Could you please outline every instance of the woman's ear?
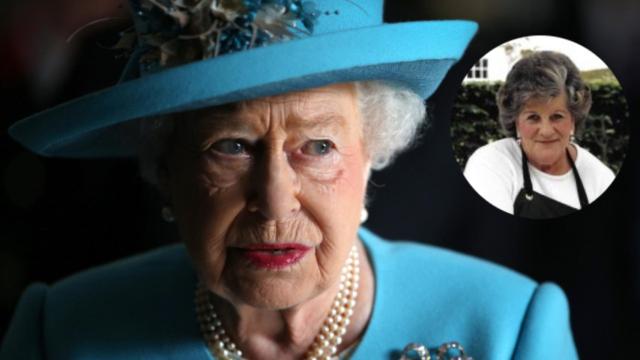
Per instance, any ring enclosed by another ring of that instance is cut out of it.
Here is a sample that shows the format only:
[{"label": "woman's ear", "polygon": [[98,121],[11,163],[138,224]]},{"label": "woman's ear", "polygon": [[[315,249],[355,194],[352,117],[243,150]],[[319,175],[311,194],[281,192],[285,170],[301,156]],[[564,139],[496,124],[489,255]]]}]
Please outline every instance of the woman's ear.
[{"label": "woman's ear", "polygon": [[364,172],[365,186],[367,184],[371,174],[371,162],[369,159],[365,164],[364,168]]},{"label": "woman's ear", "polygon": [[175,222],[173,191],[175,178],[171,174],[175,174],[173,165],[170,155],[166,154],[159,159],[158,158],[156,174],[157,172],[157,187],[162,202],[161,215],[164,221],[171,223]]},{"label": "woman's ear", "polygon": [[371,174],[371,161],[369,160],[365,163],[363,171],[364,179],[364,192],[363,207],[363,211],[361,214],[361,223],[365,221],[368,216],[368,211],[367,213],[366,208],[369,202],[368,189],[368,185]]},{"label": "woman's ear", "polygon": [[519,123],[518,119],[516,118],[514,122],[514,130],[515,136],[517,139],[520,138]]}]

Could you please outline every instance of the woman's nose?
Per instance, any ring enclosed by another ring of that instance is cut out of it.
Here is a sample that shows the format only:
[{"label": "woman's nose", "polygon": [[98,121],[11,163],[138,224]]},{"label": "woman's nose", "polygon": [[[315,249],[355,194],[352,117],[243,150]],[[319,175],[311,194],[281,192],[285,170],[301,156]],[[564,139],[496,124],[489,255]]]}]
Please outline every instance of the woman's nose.
[{"label": "woman's nose", "polygon": [[257,172],[252,180],[253,185],[253,193],[249,201],[249,210],[253,212],[260,212],[267,220],[284,220],[296,214],[300,209],[300,203],[298,197],[300,189],[299,180],[295,171],[291,166],[286,153],[282,151],[275,152],[268,154],[267,153],[258,165]]},{"label": "woman's nose", "polygon": [[553,136],[554,132],[554,128],[552,123],[550,119],[546,119],[542,121],[541,122],[539,131],[540,135],[547,137],[549,136]]}]

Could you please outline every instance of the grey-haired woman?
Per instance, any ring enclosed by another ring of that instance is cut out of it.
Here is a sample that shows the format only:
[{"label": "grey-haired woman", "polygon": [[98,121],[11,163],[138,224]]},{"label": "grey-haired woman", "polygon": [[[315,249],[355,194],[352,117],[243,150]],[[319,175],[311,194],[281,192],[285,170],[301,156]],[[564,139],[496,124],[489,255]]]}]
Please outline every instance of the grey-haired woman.
[{"label": "grey-haired woman", "polygon": [[[10,129],[13,135],[32,150],[50,156],[110,156],[139,154],[144,176],[157,187],[164,201],[162,216],[177,226],[178,243],[75,275],[51,285],[34,284],[25,291],[0,351],[0,359],[118,360],[123,359],[237,360],[244,359],[397,359],[409,356],[466,359],[468,354],[481,359],[578,358],[570,330],[567,299],[555,284],[543,284],[487,262],[420,244],[386,242],[360,226],[366,220],[365,197],[370,170],[382,168],[411,141],[425,116],[424,100],[436,89],[449,68],[462,53],[476,27],[468,22],[421,22],[391,25],[382,23],[383,1],[292,1],[132,0],[139,38],[140,77],[23,120]],[[181,47],[194,43],[196,52]]]},{"label": "grey-haired woman", "polygon": [[496,96],[500,122],[508,137],[481,147],[470,157],[465,168],[464,175],[475,190],[486,200],[496,207],[506,212],[527,218],[548,218],[566,215],[583,208],[600,196],[612,182],[615,175],[609,168],[585,149],[576,144],[574,134],[583,127],[591,106],[591,95],[589,87],[584,83],[576,66],[566,55],[557,52],[540,51],[523,58],[514,65]]}]

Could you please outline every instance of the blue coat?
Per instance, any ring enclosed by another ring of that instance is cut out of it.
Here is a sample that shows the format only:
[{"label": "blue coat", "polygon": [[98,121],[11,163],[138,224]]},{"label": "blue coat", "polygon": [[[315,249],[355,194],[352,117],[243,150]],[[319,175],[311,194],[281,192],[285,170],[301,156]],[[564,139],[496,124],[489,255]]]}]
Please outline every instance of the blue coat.
[{"label": "blue coat", "polygon": [[[363,228],[359,234],[369,253],[376,279],[375,301],[370,322],[352,359],[396,359],[405,345],[411,342],[419,342],[434,348],[445,342],[456,341],[463,345],[467,354],[477,359],[576,359],[577,355],[570,330],[567,301],[561,289],[553,284],[539,284],[505,268],[474,258],[435,247],[405,242],[386,242]],[[22,296],[0,352],[0,360],[26,359],[69,360],[162,359],[211,360],[198,328],[193,301],[196,278],[183,245],[172,245],[75,275],[50,286],[36,284],[29,287]]]}]

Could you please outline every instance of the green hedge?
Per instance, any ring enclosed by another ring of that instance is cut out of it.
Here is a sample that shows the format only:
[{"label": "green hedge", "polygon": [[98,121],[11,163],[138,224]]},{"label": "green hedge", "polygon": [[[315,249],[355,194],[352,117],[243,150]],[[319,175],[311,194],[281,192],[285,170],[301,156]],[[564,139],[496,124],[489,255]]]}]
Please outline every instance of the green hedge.
[{"label": "green hedge", "polygon": [[[617,83],[605,82],[593,82],[589,84],[592,90],[593,104],[590,114],[585,123],[584,130],[575,141],[581,146],[587,149],[617,173],[623,162],[629,138],[628,131],[628,122],[629,116],[628,107],[621,88]],[[480,146],[505,137],[498,122],[498,112],[495,100],[495,95],[501,83],[466,83],[460,89],[455,103],[451,125],[451,134],[456,161],[464,168],[467,158]]]}]

